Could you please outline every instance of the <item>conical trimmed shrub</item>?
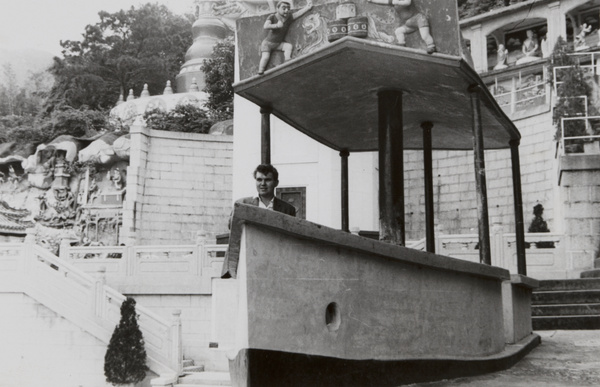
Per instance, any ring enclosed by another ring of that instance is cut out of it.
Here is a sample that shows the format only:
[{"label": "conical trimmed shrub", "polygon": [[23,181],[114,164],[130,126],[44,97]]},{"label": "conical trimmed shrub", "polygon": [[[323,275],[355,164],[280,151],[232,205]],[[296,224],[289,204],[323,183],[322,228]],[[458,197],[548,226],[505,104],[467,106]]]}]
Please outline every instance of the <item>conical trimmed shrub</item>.
[{"label": "conical trimmed shrub", "polygon": [[123,384],[138,383],[144,379],[149,368],[146,365],[146,354],[143,337],[137,321],[137,314],[135,308],[136,301],[132,297],[128,297],[121,305],[121,319],[117,327],[116,326],[111,338],[105,355],[104,372],[107,382],[118,385]]}]

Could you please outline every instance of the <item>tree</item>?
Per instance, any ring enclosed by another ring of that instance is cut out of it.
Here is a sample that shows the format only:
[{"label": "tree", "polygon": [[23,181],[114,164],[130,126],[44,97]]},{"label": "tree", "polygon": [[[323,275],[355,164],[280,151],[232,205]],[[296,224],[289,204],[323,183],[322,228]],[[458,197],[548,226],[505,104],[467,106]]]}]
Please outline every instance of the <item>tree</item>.
[{"label": "tree", "polygon": [[85,105],[92,109],[113,107],[120,93],[126,94],[129,89],[133,89],[135,93],[140,93],[144,84],[148,84],[150,93],[155,95],[163,91],[167,80],[174,80],[184,60],[186,51],[192,42],[191,27],[194,19],[193,15],[181,16],[175,15],[164,5],[146,4],[136,8],[110,13],[103,11],[99,12],[100,22],[86,26],[82,41],[61,41],[63,58],[55,58],[51,70],[55,78],[55,84],[51,92],[47,108],[49,112],[62,104],[77,108]]},{"label": "tree", "polygon": [[17,81],[16,76],[11,64],[5,62],[2,66],[3,83],[0,90],[1,96],[1,106],[3,115],[15,115],[15,106],[18,95],[20,92]]},{"label": "tree", "polygon": [[198,133],[207,133],[214,122],[208,116],[206,111],[197,106],[189,104],[181,104],[176,106],[173,110],[167,112],[157,109],[151,110],[145,113],[143,117],[148,127],[159,130]]},{"label": "tree", "polygon": [[[555,67],[559,67],[568,66],[563,68],[557,69],[557,78],[560,83],[556,85],[557,95],[556,103],[553,110],[553,122],[556,127],[555,139],[562,138],[562,118],[567,117],[584,116],[586,111],[586,100],[582,97],[587,96],[589,100],[591,90],[585,74],[583,70],[578,63],[575,63],[569,54],[572,50],[568,43],[560,36],[556,43],[552,54],[549,59],[549,73],[553,74]],[[583,120],[568,120],[564,122],[565,137],[582,136],[588,134],[586,130],[586,122]],[[571,141],[575,144],[579,141]]]},{"label": "tree", "polygon": [[209,110],[209,114],[216,122],[233,118],[233,98],[234,64],[235,46],[232,38],[228,38],[214,46],[210,59],[204,61],[201,68],[205,75],[205,81],[206,87],[202,90],[210,94],[205,106]]},{"label": "tree", "polygon": [[509,5],[527,0],[458,0],[459,12],[459,17],[464,18],[476,16],[480,14],[488,12],[498,8],[504,7]]},{"label": "tree", "polygon": [[109,343],[105,357],[104,370],[107,382],[115,384],[119,384],[138,383],[144,379],[149,368],[146,365],[146,352],[144,346],[144,340],[140,329],[137,322],[137,316],[135,308],[136,303],[133,298],[128,297],[121,305],[121,319],[118,325],[115,329]]}]

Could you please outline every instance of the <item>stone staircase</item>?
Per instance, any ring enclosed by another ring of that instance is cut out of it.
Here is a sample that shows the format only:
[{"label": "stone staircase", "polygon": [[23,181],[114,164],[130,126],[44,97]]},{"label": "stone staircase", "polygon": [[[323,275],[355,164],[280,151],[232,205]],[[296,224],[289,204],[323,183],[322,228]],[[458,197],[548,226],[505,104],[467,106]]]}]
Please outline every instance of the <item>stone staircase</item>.
[{"label": "stone staircase", "polygon": [[228,372],[223,372],[205,371],[204,366],[199,366],[195,365],[193,360],[184,359],[183,364],[183,376],[179,377],[178,383],[173,386],[176,387],[206,387],[227,386],[231,386],[230,376]]},{"label": "stone staircase", "polygon": [[600,329],[600,278],[580,278],[582,279],[559,280],[540,280],[540,287],[533,292],[532,299],[532,320],[533,330],[577,330]]}]

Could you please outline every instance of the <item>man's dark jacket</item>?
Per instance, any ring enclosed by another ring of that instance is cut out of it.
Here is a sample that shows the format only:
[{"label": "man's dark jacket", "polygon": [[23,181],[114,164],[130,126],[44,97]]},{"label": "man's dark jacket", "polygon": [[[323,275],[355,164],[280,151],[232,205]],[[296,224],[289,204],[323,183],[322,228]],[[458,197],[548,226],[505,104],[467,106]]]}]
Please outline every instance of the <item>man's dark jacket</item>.
[{"label": "man's dark jacket", "polygon": [[[296,214],[296,208],[290,204],[276,197],[275,197],[273,201],[273,210],[277,212],[283,213],[288,215],[295,216]],[[237,200],[236,202],[250,205],[259,206],[259,197],[247,197]]]},{"label": "man's dark jacket", "polygon": [[[295,216],[297,211],[295,207],[284,201],[275,197],[273,200],[273,210],[291,216]],[[227,278],[236,277],[237,267],[237,262],[233,263],[229,261],[229,254],[226,253],[222,271],[222,278]],[[259,197],[246,197],[236,201],[236,203],[257,206],[259,205]],[[232,248],[231,244],[239,243],[239,241],[232,241],[230,237],[228,251]],[[229,221],[229,228],[231,229],[233,214],[232,210]],[[239,246],[237,246],[237,247],[239,251]]]}]

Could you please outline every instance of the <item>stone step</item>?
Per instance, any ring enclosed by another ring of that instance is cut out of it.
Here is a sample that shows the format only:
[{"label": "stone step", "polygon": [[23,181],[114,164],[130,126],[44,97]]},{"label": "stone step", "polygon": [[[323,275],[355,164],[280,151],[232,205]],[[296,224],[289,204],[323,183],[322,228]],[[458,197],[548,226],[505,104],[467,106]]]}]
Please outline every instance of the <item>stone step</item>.
[{"label": "stone step", "polygon": [[534,293],[539,293],[549,291],[576,290],[591,290],[593,289],[600,290],[600,278],[580,278],[582,279],[558,280],[541,280],[539,288],[534,291]]},{"label": "stone step", "polygon": [[586,278],[584,279],[592,278],[596,278],[600,279],[600,268],[595,268],[597,269],[588,270],[586,271],[581,273],[581,278]]},{"label": "stone step", "polygon": [[193,359],[183,359],[183,367],[193,366],[195,363]]},{"label": "stone step", "polygon": [[585,315],[600,315],[600,303],[595,303],[591,304],[567,304],[545,305],[532,305],[532,316],[548,317],[551,316],[562,316]]},{"label": "stone step", "polygon": [[216,372],[209,371],[205,372],[201,372],[188,374],[179,378],[177,386],[185,386],[187,387],[191,385],[210,386],[231,386],[231,382],[229,373],[225,372]]},{"label": "stone step", "polygon": [[591,330],[600,329],[600,316],[554,316],[550,317],[532,317],[532,326],[534,331],[545,330]]},{"label": "stone step", "polygon": [[199,366],[194,365],[190,365],[188,366],[184,366],[183,369],[183,373],[196,373],[203,372],[205,371],[205,367],[202,365],[197,365]]},{"label": "stone step", "polygon": [[536,291],[532,294],[532,298],[531,302],[532,306],[560,304],[577,304],[600,303],[600,290],[571,290],[567,291],[544,291],[540,292]]},{"label": "stone step", "polygon": [[222,387],[222,385],[218,385],[202,384],[175,384],[174,387]]},{"label": "stone step", "polygon": [[217,384],[175,384],[174,387],[223,387]]}]

